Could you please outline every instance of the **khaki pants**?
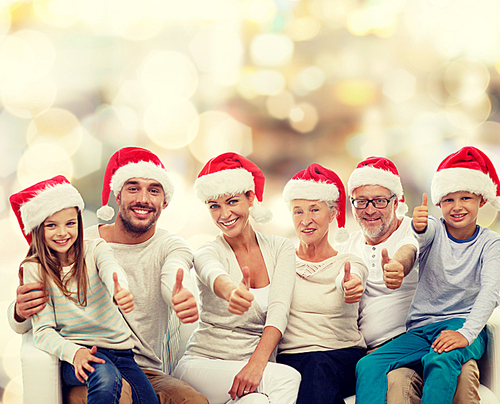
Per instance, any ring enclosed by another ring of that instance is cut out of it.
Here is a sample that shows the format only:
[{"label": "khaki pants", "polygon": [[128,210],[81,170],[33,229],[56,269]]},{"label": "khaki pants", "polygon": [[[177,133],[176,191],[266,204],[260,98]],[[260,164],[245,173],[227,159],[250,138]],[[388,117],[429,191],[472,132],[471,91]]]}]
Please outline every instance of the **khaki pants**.
[{"label": "khaki pants", "polygon": [[[422,392],[423,382],[421,378],[414,370],[407,368],[399,368],[387,373],[388,381],[387,404],[420,404]],[[462,365],[462,370],[458,378],[457,387],[452,404],[479,404],[480,400],[478,392],[479,384],[479,370],[476,361],[472,359]]]},{"label": "khaki pants", "polygon": [[[148,370],[143,370],[148,378],[157,394],[160,404],[208,404],[208,400],[201,394],[188,384],[171,376],[164,374],[158,371]],[[86,386],[79,386],[77,387],[65,388],[64,399],[64,404],[86,404],[87,392]],[[122,392],[119,404],[132,404],[132,394],[130,385],[123,379]]]}]

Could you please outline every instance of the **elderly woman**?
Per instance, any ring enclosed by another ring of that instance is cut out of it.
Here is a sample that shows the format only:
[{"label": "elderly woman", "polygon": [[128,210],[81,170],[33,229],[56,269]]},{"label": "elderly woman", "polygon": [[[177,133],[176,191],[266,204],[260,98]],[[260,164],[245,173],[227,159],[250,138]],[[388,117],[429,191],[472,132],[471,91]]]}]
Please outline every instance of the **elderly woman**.
[{"label": "elderly woman", "polygon": [[206,396],[211,404],[222,404],[239,398],[240,403],[291,404],[295,403],[301,375],[294,369],[284,365],[269,362],[282,335],[286,328],[295,279],[295,261],[293,244],[284,238],[265,235],[255,231],[248,220],[252,215],[259,223],[270,219],[270,212],[258,205],[262,198],[265,179],[260,169],[249,160],[234,153],[225,153],[210,160],[202,170],[195,184],[195,193],[207,206],[214,222],[222,232],[215,240],[204,245],[196,252],[194,262],[200,294],[200,320],[188,343],[185,356],[180,361],[175,371],[175,376],[187,382]]},{"label": "elderly woman", "polygon": [[[339,229],[345,225],[345,190],[340,178],[332,171],[313,163],[305,170],[299,172],[285,185],[284,198],[290,207],[295,230],[300,242],[296,252],[296,281],[288,325],[279,347],[278,362],[292,366],[300,372],[302,377],[297,403],[306,404],[344,404],[343,398],[355,394],[355,369],[357,361],[365,354],[366,347],[364,339],[357,326],[358,306],[368,271],[361,259],[352,254],[340,254],[329,244],[328,237],[330,224],[336,217]],[[343,227],[336,233],[336,239],[346,238],[347,232]]]}]

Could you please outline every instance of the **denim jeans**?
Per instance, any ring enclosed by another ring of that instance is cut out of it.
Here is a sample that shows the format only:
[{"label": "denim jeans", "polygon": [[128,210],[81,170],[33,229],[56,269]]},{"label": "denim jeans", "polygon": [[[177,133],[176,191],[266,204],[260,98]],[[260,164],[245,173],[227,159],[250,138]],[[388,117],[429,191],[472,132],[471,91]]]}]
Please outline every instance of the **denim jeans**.
[{"label": "denim jeans", "polygon": [[91,363],[95,370],[91,373],[88,373],[88,379],[86,383],[82,383],[76,378],[74,366],[67,362],[62,362],[62,377],[65,384],[72,386],[76,386],[86,384],[88,387],[87,404],[118,404],[120,396],[122,383],[122,377],[131,385],[133,400],[134,404],[153,404],[158,403],[158,399],[154,390],[146,376],[134,360],[132,350],[115,350],[102,348],[98,348],[95,356],[105,360],[107,362],[103,364]]}]

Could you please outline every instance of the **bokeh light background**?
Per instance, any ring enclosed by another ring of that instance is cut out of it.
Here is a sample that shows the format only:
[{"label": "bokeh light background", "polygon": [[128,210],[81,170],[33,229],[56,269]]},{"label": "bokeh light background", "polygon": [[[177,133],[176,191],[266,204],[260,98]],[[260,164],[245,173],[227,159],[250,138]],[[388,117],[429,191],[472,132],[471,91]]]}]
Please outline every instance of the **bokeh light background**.
[{"label": "bokeh light background", "polygon": [[[68,176],[86,200],[85,225],[96,224],[104,167],[111,154],[123,146],[136,145],[151,149],[160,156],[177,186],[173,201],[162,216],[160,225],[186,238],[194,249],[217,233],[203,205],[193,197],[192,185],[203,163],[220,152],[235,151],[248,156],[262,168],[267,178],[264,205],[272,209],[276,218],[259,230],[294,238],[290,217],[281,199],[282,188],[291,175],[315,161],[335,170],[345,182],[358,161],[370,155],[385,155],[395,161],[401,173],[410,210],[421,201],[421,193],[430,189],[430,180],[439,162],[448,154],[469,143],[485,150],[500,169],[500,2],[496,0],[233,0],[46,0],[18,1],[0,0],[0,256],[0,399],[6,404],[21,403],[20,338],[9,329],[5,313],[17,287],[17,267],[28,249],[8,205],[8,195],[37,181],[60,173]],[[487,207],[481,211],[480,223],[498,230],[495,212]],[[357,227],[349,213],[347,228],[352,231]]]}]

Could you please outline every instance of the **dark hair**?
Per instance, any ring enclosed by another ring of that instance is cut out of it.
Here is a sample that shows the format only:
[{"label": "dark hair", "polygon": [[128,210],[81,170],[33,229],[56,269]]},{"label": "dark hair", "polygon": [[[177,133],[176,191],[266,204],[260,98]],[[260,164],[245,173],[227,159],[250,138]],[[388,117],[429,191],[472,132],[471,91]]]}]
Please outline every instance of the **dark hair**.
[{"label": "dark hair", "polygon": [[[74,302],[83,306],[87,306],[87,282],[88,278],[85,260],[85,255],[83,237],[83,224],[81,212],[75,207],[78,211],[77,216],[77,225],[78,231],[77,238],[75,242],[68,251],[68,255],[74,259],[71,270],[61,279],[62,265],[57,255],[45,244],[44,229],[44,222],[35,228],[32,232],[32,241],[26,257],[20,265],[20,268],[26,262],[33,262],[38,263],[43,286],[46,291],[49,281],[54,282],[65,296]],[[72,279],[76,279],[77,283],[77,296],[68,289],[67,285]]]}]

